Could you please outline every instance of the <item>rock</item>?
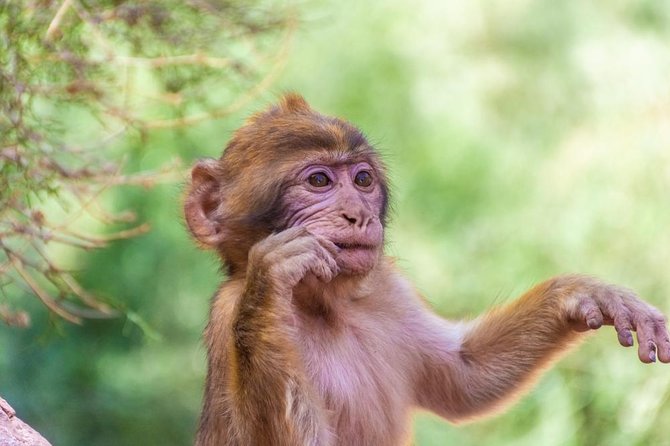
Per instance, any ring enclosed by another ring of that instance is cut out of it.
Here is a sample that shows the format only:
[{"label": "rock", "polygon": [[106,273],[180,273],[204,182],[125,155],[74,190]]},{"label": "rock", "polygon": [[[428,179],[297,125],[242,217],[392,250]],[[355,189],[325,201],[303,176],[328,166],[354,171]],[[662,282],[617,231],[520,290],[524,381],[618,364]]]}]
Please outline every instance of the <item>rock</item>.
[{"label": "rock", "polygon": [[15,411],[4,399],[0,397],[0,446],[51,446],[51,444],[32,428],[17,417]]}]

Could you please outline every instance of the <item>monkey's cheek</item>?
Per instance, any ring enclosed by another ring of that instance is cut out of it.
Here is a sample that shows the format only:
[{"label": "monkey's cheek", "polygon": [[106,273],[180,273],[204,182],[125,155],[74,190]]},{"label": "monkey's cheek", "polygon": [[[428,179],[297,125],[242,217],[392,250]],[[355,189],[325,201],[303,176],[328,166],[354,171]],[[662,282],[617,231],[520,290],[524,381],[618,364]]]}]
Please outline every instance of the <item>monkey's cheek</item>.
[{"label": "monkey's cheek", "polygon": [[367,249],[343,249],[338,254],[336,258],[336,262],[340,270],[340,274],[355,275],[365,274],[372,270],[376,265],[379,258],[379,254],[377,250]]}]

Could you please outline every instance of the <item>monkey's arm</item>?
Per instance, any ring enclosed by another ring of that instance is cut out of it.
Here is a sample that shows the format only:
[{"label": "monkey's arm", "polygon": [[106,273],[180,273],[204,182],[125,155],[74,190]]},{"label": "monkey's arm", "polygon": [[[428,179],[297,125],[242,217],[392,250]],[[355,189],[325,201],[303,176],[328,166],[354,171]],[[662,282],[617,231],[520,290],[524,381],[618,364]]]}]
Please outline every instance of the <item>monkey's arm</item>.
[{"label": "monkey's arm", "polygon": [[[301,229],[291,229],[269,237],[260,242],[251,250],[245,283],[239,296],[228,327],[220,327],[213,318],[207,328],[210,338],[208,386],[199,435],[199,445],[217,446],[222,444],[259,445],[328,445],[331,441],[321,402],[307,381],[295,343],[295,333],[292,325],[291,291],[294,286],[308,271],[329,282],[337,267],[328,250],[336,248]],[[225,356],[216,356],[215,346],[222,342],[226,344]],[[224,329],[228,332],[217,337],[217,331]],[[225,368],[225,374],[219,373],[218,368]],[[227,418],[229,426],[223,426]]]},{"label": "monkey's arm", "polygon": [[319,402],[311,393],[307,385],[302,365],[294,346],[292,335],[284,320],[287,316],[284,305],[279,299],[289,299],[271,285],[261,272],[257,272],[255,277],[250,277],[250,284],[240,301],[232,329],[229,368],[233,402],[236,421],[246,428],[243,437],[247,444],[288,445],[301,444],[318,445],[323,427]]},{"label": "monkey's arm", "polygon": [[633,346],[632,330],[637,331],[639,359],[644,363],[654,362],[657,356],[663,362],[670,362],[670,343],[664,317],[656,309],[641,301],[629,290],[603,284],[592,278],[580,276],[564,276],[549,280],[533,288],[510,304],[494,309],[464,327],[457,341],[450,346],[443,340],[450,335],[445,324],[433,323],[430,336],[424,338],[420,370],[416,388],[417,403],[449,419],[456,421],[494,411],[514,399],[563,351],[581,337],[581,333],[605,324],[614,326],[622,346]]}]

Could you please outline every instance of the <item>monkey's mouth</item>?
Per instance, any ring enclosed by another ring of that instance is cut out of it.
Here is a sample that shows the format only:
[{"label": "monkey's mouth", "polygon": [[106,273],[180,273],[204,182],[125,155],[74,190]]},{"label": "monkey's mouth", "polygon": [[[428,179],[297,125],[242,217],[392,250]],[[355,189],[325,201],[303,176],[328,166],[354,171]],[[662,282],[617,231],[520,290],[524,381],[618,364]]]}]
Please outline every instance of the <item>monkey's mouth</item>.
[{"label": "monkey's mouth", "polygon": [[379,255],[380,246],[367,240],[363,241],[359,239],[355,241],[350,239],[348,242],[333,242],[338,247],[339,251],[335,258],[342,274],[365,274],[371,270],[377,262]]},{"label": "monkey's mouth", "polygon": [[375,246],[370,244],[356,243],[337,243],[336,241],[335,245],[339,248],[343,250],[374,250]]}]

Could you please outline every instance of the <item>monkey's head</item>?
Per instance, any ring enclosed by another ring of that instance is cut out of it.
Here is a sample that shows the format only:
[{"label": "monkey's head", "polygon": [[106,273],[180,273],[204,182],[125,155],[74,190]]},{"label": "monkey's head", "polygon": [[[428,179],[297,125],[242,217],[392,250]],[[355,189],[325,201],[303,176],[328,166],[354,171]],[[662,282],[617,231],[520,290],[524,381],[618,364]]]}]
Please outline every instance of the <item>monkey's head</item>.
[{"label": "monkey's head", "polygon": [[365,274],[373,268],[382,252],[383,232],[388,201],[388,188],[383,165],[378,155],[359,130],[345,121],[317,113],[298,95],[288,94],[276,105],[251,117],[246,124],[235,132],[220,159],[199,160],[192,169],[191,181],[184,207],[187,224],[193,235],[203,246],[217,250],[230,273],[245,270],[249,248],[269,234],[300,225],[334,242],[341,249],[336,259],[342,274]]}]

